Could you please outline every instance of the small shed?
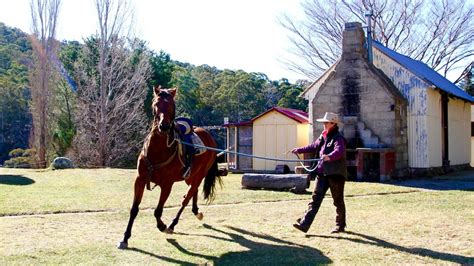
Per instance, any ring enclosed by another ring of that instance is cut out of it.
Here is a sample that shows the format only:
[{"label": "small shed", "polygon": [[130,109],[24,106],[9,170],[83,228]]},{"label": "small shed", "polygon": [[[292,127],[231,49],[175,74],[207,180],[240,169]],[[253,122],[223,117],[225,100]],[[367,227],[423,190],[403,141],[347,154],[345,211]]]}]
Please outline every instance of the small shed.
[{"label": "small shed", "polygon": [[294,109],[279,107],[274,107],[257,116],[250,121],[235,123],[228,123],[223,126],[227,128],[227,136],[226,149],[232,152],[237,152],[240,154],[228,153],[227,160],[230,171],[237,171],[268,172],[275,171],[277,165],[286,164],[292,171],[297,164],[296,162],[286,162],[267,160],[249,157],[244,155],[253,155],[283,159],[296,159],[296,157],[287,151],[296,147],[309,144],[309,135],[310,125],[308,121],[308,114],[303,111]]},{"label": "small shed", "polygon": [[[297,159],[294,155],[287,151],[297,147],[309,144],[309,132],[310,126],[308,120],[308,115],[305,111],[279,107],[274,107],[252,119],[253,125],[253,153],[260,156],[287,159]],[[277,165],[282,164],[286,164],[290,169],[294,169],[298,162],[282,162],[269,160],[265,160],[253,158],[253,169],[257,171],[271,171],[275,170]]]}]

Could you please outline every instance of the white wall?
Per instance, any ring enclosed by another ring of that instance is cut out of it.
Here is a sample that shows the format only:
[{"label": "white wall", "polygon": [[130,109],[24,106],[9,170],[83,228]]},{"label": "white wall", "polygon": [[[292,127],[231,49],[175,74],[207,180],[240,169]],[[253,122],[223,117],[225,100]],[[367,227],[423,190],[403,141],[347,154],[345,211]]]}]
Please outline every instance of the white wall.
[{"label": "white wall", "polygon": [[[308,144],[307,137],[309,125],[299,123],[294,120],[287,117],[276,111],[272,111],[260,117],[253,121],[253,153],[254,155],[284,159],[297,159],[292,153],[286,153],[287,151],[296,147]],[[283,164],[288,165],[291,171],[299,163],[295,162],[287,162],[257,159],[253,158],[253,170],[259,170],[272,171],[276,169],[276,165]]]},{"label": "white wall", "polygon": [[471,112],[471,104],[460,100],[450,98],[448,106],[448,116],[449,146],[449,156],[450,164],[452,165],[469,164],[471,161],[471,149],[469,144],[471,141],[471,132],[470,128]]},{"label": "white wall", "polygon": [[441,95],[437,90],[427,89],[427,111],[426,115],[427,125],[428,139],[427,143],[428,147],[428,167],[438,167],[442,166],[442,156],[443,158],[442,149],[443,140],[442,137],[442,114],[441,110],[442,104],[441,99]]},{"label": "white wall", "polygon": [[[473,168],[474,166],[474,137],[471,136],[471,162],[470,164]],[[474,108],[472,104],[471,107],[471,122],[474,122]]]}]

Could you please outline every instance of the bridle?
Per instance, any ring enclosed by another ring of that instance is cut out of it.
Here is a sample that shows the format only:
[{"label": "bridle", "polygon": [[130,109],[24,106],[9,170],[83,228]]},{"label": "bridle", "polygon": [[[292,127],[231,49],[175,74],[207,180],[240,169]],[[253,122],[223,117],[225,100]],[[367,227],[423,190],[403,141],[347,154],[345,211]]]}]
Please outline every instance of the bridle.
[{"label": "bridle", "polygon": [[[173,100],[172,98],[173,96],[167,91],[162,90],[156,95],[161,101],[153,101],[153,107],[154,123],[158,125],[159,132],[164,131],[172,131],[174,126],[175,112],[175,107],[170,112],[169,108],[172,108],[168,105],[170,105]],[[168,122],[164,123],[165,114],[166,116],[167,114],[170,118]],[[163,110],[159,110],[160,106]]]}]

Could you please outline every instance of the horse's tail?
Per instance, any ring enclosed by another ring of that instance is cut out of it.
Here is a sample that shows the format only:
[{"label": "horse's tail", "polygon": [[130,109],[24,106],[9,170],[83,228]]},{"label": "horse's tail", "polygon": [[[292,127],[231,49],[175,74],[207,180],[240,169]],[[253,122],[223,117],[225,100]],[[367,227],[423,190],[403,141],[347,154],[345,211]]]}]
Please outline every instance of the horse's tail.
[{"label": "horse's tail", "polygon": [[204,180],[204,184],[203,189],[204,199],[206,199],[208,203],[210,203],[214,200],[215,196],[215,186],[217,180],[221,188],[223,183],[221,175],[222,176],[228,175],[226,170],[219,170],[218,167],[217,158],[215,158],[213,163],[206,176]]}]

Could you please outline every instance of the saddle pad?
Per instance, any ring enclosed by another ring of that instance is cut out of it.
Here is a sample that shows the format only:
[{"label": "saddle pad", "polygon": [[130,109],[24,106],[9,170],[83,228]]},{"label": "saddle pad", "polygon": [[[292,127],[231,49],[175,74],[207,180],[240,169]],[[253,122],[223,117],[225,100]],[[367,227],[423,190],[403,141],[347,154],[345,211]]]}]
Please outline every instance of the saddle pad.
[{"label": "saddle pad", "polygon": [[190,134],[193,130],[193,128],[191,120],[186,118],[180,117],[178,118],[176,118],[175,121],[177,123],[182,134]]},{"label": "saddle pad", "polygon": [[[191,136],[192,142],[192,143],[196,145],[205,146],[203,142],[197,134],[193,132]],[[206,150],[207,149],[200,147],[196,147],[196,146],[194,147],[195,151],[195,156],[197,156],[203,154]]]}]

